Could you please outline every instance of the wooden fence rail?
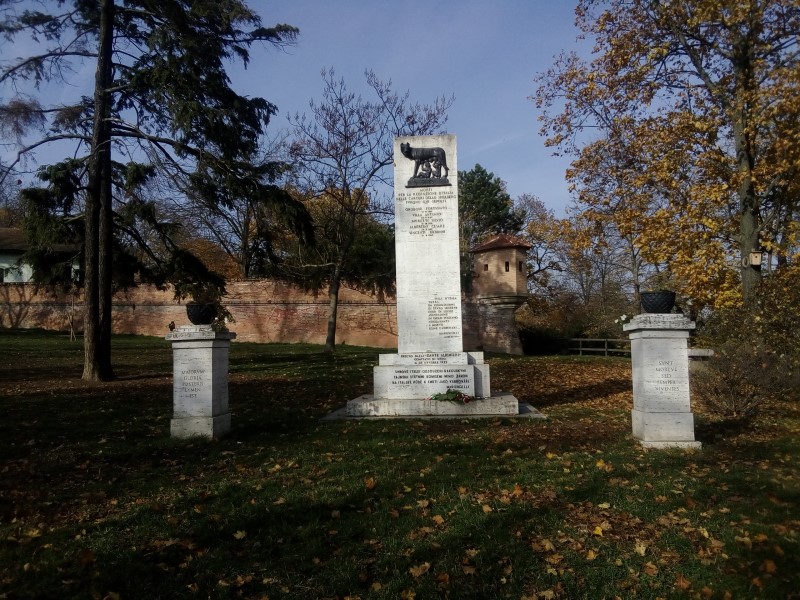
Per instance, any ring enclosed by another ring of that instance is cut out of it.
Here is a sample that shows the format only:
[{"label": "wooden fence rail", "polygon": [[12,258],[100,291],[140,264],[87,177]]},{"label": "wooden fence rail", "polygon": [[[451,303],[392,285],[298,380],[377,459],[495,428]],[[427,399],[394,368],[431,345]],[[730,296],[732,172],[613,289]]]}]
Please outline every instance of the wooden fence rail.
[{"label": "wooden fence rail", "polygon": [[582,356],[583,354],[594,355],[600,353],[605,356],[630,356],[630,339],[610,339],[606,338],[602,339],[574,338],[568,340],[568,351],[572,353],[576,353]]}]

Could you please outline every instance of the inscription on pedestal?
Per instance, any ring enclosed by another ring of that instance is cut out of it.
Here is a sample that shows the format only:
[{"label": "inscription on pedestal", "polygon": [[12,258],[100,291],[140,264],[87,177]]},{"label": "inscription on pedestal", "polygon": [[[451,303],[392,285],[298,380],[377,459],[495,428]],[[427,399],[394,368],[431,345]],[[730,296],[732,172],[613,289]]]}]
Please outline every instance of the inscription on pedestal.
[{"label": "inscription on pedestal", "polygon": [[403,353],[399,354],[398,364],[429,365],[458,364],[462,364],[467,361],[466,353],[460,352],[432,352],[428,353]]},{"label": "inscription on pedestal", "polygon": [[452,188],[425,188],[418,190],[397,193],[395,200],[399,209],[397,218],[404,226],[402,231],[410,237],[424,238],[447,234],[450,217],[449,212],[450,206],[458,200]]},{"label": "inscription on pedestal", "polygon": [[682,375],[678,366],[679,361],[673,360],[659,360],[649,364],[645,363],[643,367],[644,373],[651,373],[651,378],[645,380],[645,384],[649,386],[656,392],[668,394],[688,393],[689,389],[689,383],[685,373]]},{"label": "inscription on pedestal", "polygon": [[173,393],[175,412],[183,414],[202,414],[210,411],[210,406],[205,411],[203,406],[195,402],[197,398],[210,397],[213,385],[211,356],[207,353],[202,353],[190,350],[185,350],[177,353],[174,359],[174,382]]},{"label": "inscription on pedestal", "polygon": [[474,367],[466,365],[462,366],[452,366],[443,367],[429,366],[395,368],[388,383],[388,398],[425,398],[435,393],[444,391],[448,389],[458,390],[474,396]]},{"label": "inscription on pedestal", "polygon": [[445,339],[461,338],[462,328],[460,310],[460,297],[448,297],[434,298],[428,301],[427,320],[428,331],[437,332]]}]

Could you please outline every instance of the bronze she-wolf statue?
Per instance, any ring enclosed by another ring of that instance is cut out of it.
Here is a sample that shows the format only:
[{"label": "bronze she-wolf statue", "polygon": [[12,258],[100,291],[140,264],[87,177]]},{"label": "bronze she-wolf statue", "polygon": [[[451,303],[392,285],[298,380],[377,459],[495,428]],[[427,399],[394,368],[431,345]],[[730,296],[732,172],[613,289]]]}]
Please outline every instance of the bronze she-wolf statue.
[{"label": "bronze she-wolf statue", "polygon": [[442,178],[441,169],[445,170],[444,177],[447,177],[449,173],[444,149],[440,147],[418,148],[412,148],[409,143],[401,143],[400,148],[402,154],[407,158],[414,161],[414,173],[412,178],[417,177],[421,165],[430,161],[433,172],[432,176],[438,178]]}]

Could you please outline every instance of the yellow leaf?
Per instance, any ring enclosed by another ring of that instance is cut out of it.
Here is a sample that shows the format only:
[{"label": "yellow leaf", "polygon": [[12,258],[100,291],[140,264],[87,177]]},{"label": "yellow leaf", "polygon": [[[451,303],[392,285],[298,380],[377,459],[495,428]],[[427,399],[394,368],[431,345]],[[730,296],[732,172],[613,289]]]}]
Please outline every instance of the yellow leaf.
[{"label": "yellow leaf", "polygon": [[586,555],[587,560],[592,561],[593,561],[598,557],[598,553],[593,550],[594,549],[589,549]]},{"label": "yellow leaf", "polygon": [[281,505],[286,503],[286,502],[285,498],[281,497],[280,497],[274,501],[273,504],[274,505]]},{"label": "yellow leaf", "polygon": [[234,539],[241,540],[247,537],[247,532],[242,530],[237,530],[233,535]]},{"label": "yellow leaf", "polygon": [[749,537],[746,536],[742,537],[738,537],[738,536],[734,538],[738,542],[743,546],[748,549],[752,549],[752,542]]},{"label": "yellow leaf", "polygon": [[428,572],[431,566],[429,562],[425,562],[417,566],[411,567],[408,569],[412,576],[416,578]]},{"label": "yellow leaf", "polygon": [[551,452],[547,452],[545,455],[547,459],[552,459],[557,458],[557,455]]},{"label": "yellow leaf", "polygon": [[365,479],[364,484],[365,482],[365,487],[370,490],[374,488],[376,484],[376,482],[375,478],[371,477]]},{"label": "yellow leaf", "polygon": [[634,548],[635,552],[641,556],[645,555],[647,549],[647,545],[643,542],[637,540]]},{"label": "yellow leaf", "polygon": [[378,582],[373,582],[370,587],[371,591],[380,591],[382,588],[382,584]]},{"label": "yellow leaf", "polygon": [[602,509],[606,509],[610,508],[610,504],[607,502],[603,502],[605,503],[597,504],[598,508]]},{"label": "yellow leaf", "polygon": [[600,526],[596,526],[593,531],[593,535],[599,536],[603,536],[603,531],[601,527]]},{"label": "yellow leaf", "polygon": [[435,515],[431,518],[435,524],[440,525],[444,524],[445,520],[441,515]]},{"label": "yellow leaf", "polygon": [[476,567],[469,565],[462,565],[462,569],[465,575],[474,575],[476,571]]},{"label": "yellow leaf", "polygon": [[482,507],[482,509],[484,513],[488,513],[492,512],[493,509],[488,505],[486,504],[485,503]]},{"label": "yellow leaf", "polygon": [[674,587],[675,587],[683,591],[688,591],[692,586],[690,581],[686,579],[683,575],[679,573],[675,580]]},{"label": "yellow leaf", "polygon": [[656,575],[659,571],[657,566],[651,562],[647,562],[644,566],[644,570],[645,574],[652,576]]}]

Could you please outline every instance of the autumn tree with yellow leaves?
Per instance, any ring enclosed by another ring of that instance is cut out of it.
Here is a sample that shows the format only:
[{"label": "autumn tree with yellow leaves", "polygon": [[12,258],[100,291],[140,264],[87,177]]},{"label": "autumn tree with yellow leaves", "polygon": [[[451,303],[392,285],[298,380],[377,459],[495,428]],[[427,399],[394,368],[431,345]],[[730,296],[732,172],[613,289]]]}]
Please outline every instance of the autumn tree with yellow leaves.
[{"label": "autumn tree with yellow leaves", "polygon": [[[562,54],[548,72],[539,75],[536,99],[548,144],[576,157],[567,175],[576,193],[577,204],[587,218],[615,227],[622,239],[630,239],[647,263],[666,266],[680,285],[680,291],[702,305],[720,307],[753,302],[762,273],[789,265],[798,249],[797,229],[800,157],[800,7],[795,0],[693,0],[685,2],[659,2],[651,0],[581,0],[576,10],[576,23],[585,37],[595,42],[592,61],[584,61],[575,54]],[[764,252],[763,262],[751,261],[753,252]]]}]

